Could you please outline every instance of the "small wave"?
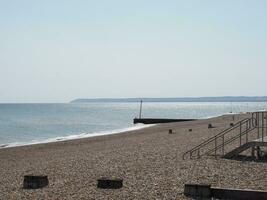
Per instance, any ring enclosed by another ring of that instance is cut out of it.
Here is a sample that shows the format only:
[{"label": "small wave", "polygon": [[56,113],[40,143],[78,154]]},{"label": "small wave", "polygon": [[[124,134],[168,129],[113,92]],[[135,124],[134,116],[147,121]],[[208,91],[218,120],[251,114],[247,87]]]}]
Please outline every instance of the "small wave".
[{"label": "small wave", "polygon": [[145,125],[141,124],[137,124],[131,127],[121,129],[117,129],[109,131],[104,131],[92,133],[85,133],[73,135],[59,137],[51,138],[43,140],[38,141],[36,140],[28,142],[16,142],[5,144],[0,144],[0,149],[3,148],[15,147],[20,146],[24,146],[36,144],[41,144],[54,142],[61,141],[72,140],[85,138],[101,136],[115,134],[123,133],[125,132],[137,130],[146,128],[154,126],[156,124]]},{"label": "small wave", "polygon": [[231,115],[242,114],[242,112],[231,112],[222,114],[214,115],[213,115],[206,117],[200,118],[203,119],[209,119],[223,116]]}]

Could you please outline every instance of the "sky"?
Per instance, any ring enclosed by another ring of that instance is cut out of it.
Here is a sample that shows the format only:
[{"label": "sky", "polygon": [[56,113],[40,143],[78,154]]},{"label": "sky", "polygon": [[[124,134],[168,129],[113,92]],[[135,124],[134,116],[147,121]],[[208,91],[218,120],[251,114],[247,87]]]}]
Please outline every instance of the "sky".
[{"label": "sky", "polygon": [[135,97],[186,97],[209,96],[262,96],[267,94],[267,0],[226,0],[222,1],[206,0],[175,0],[138,0],[132,1],[120,0],[45,0],[0,0],[0,103],[45,102],[68,102],[77,98],[101,98],[108,97],[112,98]]}]

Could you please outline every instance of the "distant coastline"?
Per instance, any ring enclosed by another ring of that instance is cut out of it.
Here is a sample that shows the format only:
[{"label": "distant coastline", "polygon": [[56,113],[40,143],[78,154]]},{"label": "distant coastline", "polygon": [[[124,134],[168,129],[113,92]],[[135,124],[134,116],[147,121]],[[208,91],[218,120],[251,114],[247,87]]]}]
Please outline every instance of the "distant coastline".
[{"label": "distant coastline", "polygon": [[81,98],[73,100],[69,103],[82,103],[111,102],[122,102],[128,103],[133,102],[140,102],[141,99],[145,102],[267,102],[267,96],[224,96],[222,97],[184,97],[164,98],[93,98],[91,99]]}]

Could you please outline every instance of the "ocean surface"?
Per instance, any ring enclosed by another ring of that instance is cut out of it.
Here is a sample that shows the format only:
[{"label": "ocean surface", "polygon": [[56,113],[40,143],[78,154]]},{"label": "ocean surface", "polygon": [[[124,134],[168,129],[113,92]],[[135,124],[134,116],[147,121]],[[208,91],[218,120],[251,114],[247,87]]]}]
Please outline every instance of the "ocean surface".
[{"label": "ocean surface", "polygon": [[[139,103],[67,103],[65,104],[0,104],[0,147],[5,147],[39,143],[78,138],[117,133],[146,127],[145,125],[133,125],[133,118],[139,117]],[[262,102],[240,103],[237,102],[233,103],[206,103],[197,102],[189,103],[180,103],[143,103],[142,117],[165,118],[196,118],[194,119],[205,118],[230,113],[231,111],[235,113],[262,110],[267,109],[267,103]]]}]

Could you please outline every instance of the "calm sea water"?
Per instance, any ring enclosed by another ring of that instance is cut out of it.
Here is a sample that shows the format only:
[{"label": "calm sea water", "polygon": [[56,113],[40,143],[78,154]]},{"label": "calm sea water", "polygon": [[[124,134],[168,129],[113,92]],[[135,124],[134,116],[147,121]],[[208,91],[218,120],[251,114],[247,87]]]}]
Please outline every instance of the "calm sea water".
[{"label": "calm sea water", "polygon": [[[52,141],[64,139],[69,139],[82,137],[86,137],[94,135],[108,134],[143,127],[132,125],[133,118],[139,116],[139,103],[133,103],[68,103],[66,104],[0,104],[0,146],[10,146]],[[229,113],[231,110],[237,113],[250,111],[263,110],[267,108],[267,103],[256,103],[251,103],[165,103],[143,103],[143,117],[168,118],[205,118]]]}]

